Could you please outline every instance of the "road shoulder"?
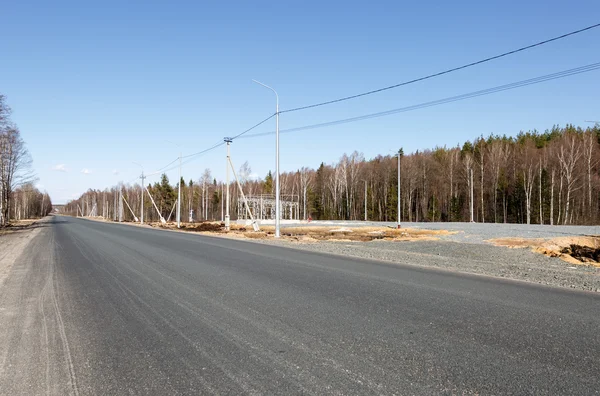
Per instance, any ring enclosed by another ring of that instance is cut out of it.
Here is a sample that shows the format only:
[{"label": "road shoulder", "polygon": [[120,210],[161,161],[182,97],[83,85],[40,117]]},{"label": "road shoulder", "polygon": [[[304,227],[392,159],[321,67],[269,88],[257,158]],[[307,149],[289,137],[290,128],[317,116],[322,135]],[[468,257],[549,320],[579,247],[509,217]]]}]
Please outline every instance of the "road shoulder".
[{"label": "road shoulder", "polygon": [[0,289],[4,284],[16,260],[25,250],[31,240],[37,236],[41,229],[41,227],[47,223],[48,218],[33,221],[29,224],[15,227],[10,227],[1,231],[0,236]]}]

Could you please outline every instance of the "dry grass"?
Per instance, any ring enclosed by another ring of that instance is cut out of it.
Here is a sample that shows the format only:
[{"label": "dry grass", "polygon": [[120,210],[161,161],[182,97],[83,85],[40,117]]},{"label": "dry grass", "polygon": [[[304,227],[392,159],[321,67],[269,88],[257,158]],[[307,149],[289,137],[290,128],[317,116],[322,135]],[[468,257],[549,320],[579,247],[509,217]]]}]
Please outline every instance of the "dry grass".
[{"label": "dry grass", "polygon": [[597,259],[600,248],[600,236],[578,236],[574,237],[560,237],[549,239],[534,238],[530,239],[524,238],[500,238],[489,240],[494,245],[512,248],[530,248],[535,252],[551,257],[557,257],[571,264],[584,265],[592,265],[600,268],[600,263]]},{"label": "dry grass", "polygon": [[[402,241],[424,240],[435,240],[441,235],[448,235],[453,232],[442,230],[404,229],[396,229],[385,227],[364,227],[348,228],[331,226],[329,227],[305,226],[303,227],[282,227],[281,232],[282,238],[300,243],[314,243],[324,241],[363,242],[377,240]],[[245,226],[237,224],[231,224],[231,230],[228,232],[224,230],[224,225],[219,222],[203,222],[192,224],[182,224],[181,231],[195,232],[204,234],[253,239],[266,239],[274,237],[275,226],[262,226],[260,231],[254,232],[251,226]],[[151,226],[169,229],[176,229],[176,225],[172,223],[164,225],[157,223],[150,223]]]},{"label": "dry grass", "polygon": [[[396,229],[385,227],[357,227],[353,228],[337,227],[307,227],[282,227],[281,232],[282,236],[289,237],[307,237],[316,241],[320,240],[337,241],[360,241],[362,242],[376,240],[436,240],[438,236],[451,234],[444,230],[402,229]],[[263,227],[264,231],[274,233],[274,227]]]}]

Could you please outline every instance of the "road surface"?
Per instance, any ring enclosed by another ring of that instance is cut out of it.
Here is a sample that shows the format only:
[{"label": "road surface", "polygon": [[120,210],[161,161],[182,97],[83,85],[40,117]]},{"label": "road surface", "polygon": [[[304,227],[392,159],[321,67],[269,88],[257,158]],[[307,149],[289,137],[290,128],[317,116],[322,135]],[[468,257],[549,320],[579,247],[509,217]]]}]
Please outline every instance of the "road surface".
[{"label": "road surface", "polygon": [[346,258],[239,241],[55,216],[39,233],[13,267],[0,293],[0,393],[9,395],[176,394],[468,394],[598,394],[600,390],[600,299],[598,295],[496,279]]}]

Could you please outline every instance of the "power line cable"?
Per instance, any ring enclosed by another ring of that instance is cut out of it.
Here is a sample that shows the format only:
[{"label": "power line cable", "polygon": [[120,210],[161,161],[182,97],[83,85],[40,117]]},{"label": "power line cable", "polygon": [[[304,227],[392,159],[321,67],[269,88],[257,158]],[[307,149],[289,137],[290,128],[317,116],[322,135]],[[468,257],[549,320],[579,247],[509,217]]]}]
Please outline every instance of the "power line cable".
[{"label": "power line cable", "polygon": [[[600,69],[600,62],[567,70],[512,83],[450,97],[400,108],[343,119],[282,130],[279,133],[287,133],[338,125],[343,124],[405,112],[411,111],[477,97],[540,83]],[[244,136],[244,138],[252,138],[274,134],[276,132],[272,131],[270,132],[259,133]]]},{"label": "power line cable", "polygon": [[236,140],[235,139],[240,137],[248,132],[249,132],[263,124],[272,118],[277,114],[275,113],[271,115],[253,126],[240,133],[239,134],[229,138],[232,140]]},{"label": "power line cable", "polygon": [[[208,148],[198,152],[181,157],[182,159],[189,158],[188,160],[184,161],[181,165],[187,164],[193,160],[197,157],[212,150],[217,148],[225,144],[225,142],[221,141]],[[240,133],[230,138],[232,140],[242,136],[248,132],[253,130],[266,122],[272,118],[277,114],[275,113],[256,124]],[[160,173],[164,173],[177,168],[179,165],[166,169],[167,168],[174,163],[179,160],[179,156],[177,158],[168,164],[158,170],[145,176],[150,177]]]},{"label": "power line cable", "polygon": [[[192,161],[197,157],[224,145],[225,143],[224,141],[220,141],[212,146],[199,152],[187,155],[182,157],[182,159],[189,158],[189,159],[181,163],[182,166]],[[277,113],[274,113],[251,127],[236,135],[228,139],[234,140],[238,138],[260,126],[266,122],[274,117]],[[163,173],[177,168],[180,165],[176,165],[170,168],[165,169],[170,165],[179,159],[178,158],[173,161],[164,167],[157,171],[146,176],[152,176],[162,172]]]},{"label": "power line cable", "polygon": [[[219,142],[206,149],[202,150],[198,152],[181,157],[182,159],[189,158],[189,159],[181,163],[182,166],[190,162],[199,156],[215,149],[225,144],[223,141],[219,141]],[[269,116],[258,123],[238,134],[230,138],[232,140],[242,136],[258,127],[274,117],[277,114],[275,113]],[[180,165],[176,165],[168,169],[168,167],[178,161],[179,157],[168,164],[156,171],[145,176],[148,177],[153,176],[159,173],[163,173],[177,168]]]},{"label": "power line cable", "polygon": [[280,111],[280,114],[285,113],[298,111],[318,107],[349,100],[377,93],[392,89],[411,84],[454,72],[514,54],[521,52],[571,36],[599,27],[600,27],[600,23],[577,30],[539,42],[523,47],[503,53],[474,62],[418,78],[382,88],[358,94],[318,103]]},{"label": "power line cable", "polygon": [[219,142],[208,148],[198,152],[184,156],[183,155],[182,159],[192,157],[198,156],[214,149],[224,144],[224,142],[223,141],[219,141]]},{"label": "power line cable", "polygon": [[[226,143],[224,142],[219,142],[221,143],[215,145],[200,152],[191,155],[185,156],[190,158],[186,159],[188,160],[182,162],[181,166],[185,165],[197,159],[197,157],[201,156],[201,155],[213,150],[224,145]],[[175,165],[170,168],[162,171],[164,173],[178,168],[179,164]]]}]

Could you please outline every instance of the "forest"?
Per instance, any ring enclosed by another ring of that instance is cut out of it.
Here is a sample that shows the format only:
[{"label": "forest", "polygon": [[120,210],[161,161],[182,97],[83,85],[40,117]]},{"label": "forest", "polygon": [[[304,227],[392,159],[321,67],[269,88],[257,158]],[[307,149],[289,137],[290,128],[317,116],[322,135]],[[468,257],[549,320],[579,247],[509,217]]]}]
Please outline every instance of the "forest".
[{"label": "forest", "polygon": [[[476,222],[566,225],[600,223],[600,125],[584,128],[568,125],[564,127],[555,126],[543,132],[533,131],[521,132],[514,136],[482,136],[455,147],[438,147],[408,154],[400,153],[401,220],[412,222]],[[304,168],[281,174],[281,195],[296,202],[300,209],[298,215],[301,219],[397,221],[398,157],[389,155],[367,159],[356,151],[350,154],[344,154],[334,163],[321,163],[317,169]],[[115,186],[104,191],[90,190],[66,205],[66,212],[73,215],[96,215],[116,220],[131,221],[140,214],[142,186],[135,184]],[[198,179],[182,180],[182,221],[223,220],[224,183],[213,178],[210,169],[206,169]],[[177,199],[177,182],[171,183],[164,173],[159,181],[148,185],[144,200],[144,216],[147,221],[158,221],[158,211],[166,219],[175,220],[174,206]],[[246,162],[237,173],[245,195],[274,194],[274,181],[271,171],[262,179],[252,179],[250,165]],[[231,183],[231,218],[236,220],[239,195],[237,184]]]},{"label": "forest", "polygon": [[8,225],[11,219],[17,220],[42,217],[52,212],[52,203],[48,194],[40,191],[33,185],[36,179],[32,171],[32,159],[21,136],[20,130],[11,118],[11,110],[6,101],[6,97],[0,94],[0,228]]}]

